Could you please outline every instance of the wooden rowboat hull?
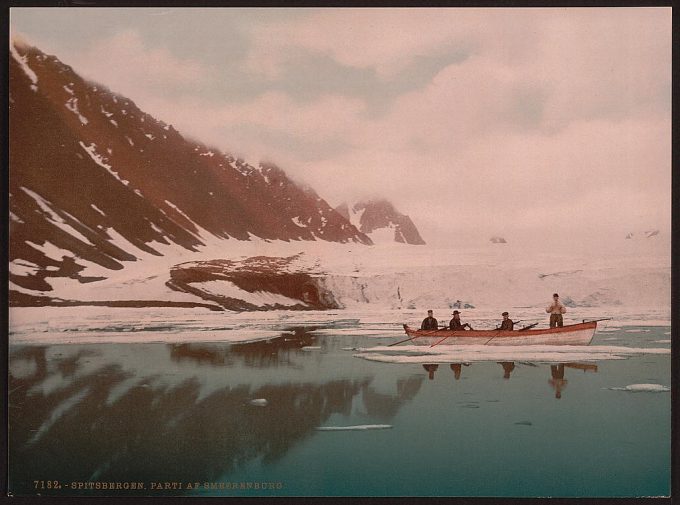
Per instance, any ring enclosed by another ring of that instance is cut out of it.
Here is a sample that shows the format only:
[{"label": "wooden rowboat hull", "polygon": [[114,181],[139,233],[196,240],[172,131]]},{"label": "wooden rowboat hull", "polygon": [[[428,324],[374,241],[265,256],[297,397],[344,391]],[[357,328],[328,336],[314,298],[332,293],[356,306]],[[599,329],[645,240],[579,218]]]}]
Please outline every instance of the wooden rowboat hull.
[{"label": "wooden rowboat hull", "polygon": [[417,345],[432,345],[441,341],[440,345],[495,345],[499,346],[518,345],[589,345],[592,340],[598,323],[594,321],[554,328],[506,331],[496,330],[472,330],[462,331],[440,330],[421,330],[404,326],[406,334],[413,339],[409,343]]}]

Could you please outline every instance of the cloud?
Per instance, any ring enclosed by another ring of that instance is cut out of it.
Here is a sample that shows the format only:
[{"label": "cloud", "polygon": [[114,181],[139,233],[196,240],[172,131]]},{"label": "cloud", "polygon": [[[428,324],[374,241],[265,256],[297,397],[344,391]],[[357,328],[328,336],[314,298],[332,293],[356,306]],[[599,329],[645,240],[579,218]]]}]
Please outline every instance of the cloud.
[{"label": "cloud", "polygon": [[133,97],[156,93],[162,93],[166,90],[179,87],[188,92],[193,87],[206,84],[214,79],[213,69],[203,64],[189,59],[181,59],[175,56],[165,47],[154,47],[145,41],[141,34],[134,30],[124,30],[112,36],[97,41],[84,50],[74,52],[64,57],[73,67],[83,72],[84,76],[104,84],[116,92]]},{"label": "cloud", "polygon": [[670,8],[520,9],[296,9],[283,15],[250,10],[213,10],[209,42],[196,27],[207,21],[180,10],[187,22],[178,24],[176,13],[154,17],[157,23],[172,17],[173,37],[192,38],[191,47],[204,50],[181,53],[160,34],[164,25],[157,25],[154,37],[143,28],[123,29],[78,45],[80,50],[59,56],[77,70],[130,97],[151,114],[175,125],[181,132],[234,153],[273,160],[294,177],[308,183],[332,203],[373,195],[388,197],[419,226],[436,237],[494,233],[500,231],[541,235],[549,230],[568,235],[645,227],[670,228],[671,14]]}]

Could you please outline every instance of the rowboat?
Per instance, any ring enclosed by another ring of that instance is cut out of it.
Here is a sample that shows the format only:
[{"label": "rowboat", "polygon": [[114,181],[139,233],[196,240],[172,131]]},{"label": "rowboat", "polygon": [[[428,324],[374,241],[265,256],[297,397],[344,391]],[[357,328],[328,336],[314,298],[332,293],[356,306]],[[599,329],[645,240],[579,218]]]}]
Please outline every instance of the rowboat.
[{"label": "rowboat", "polygon": [[419,345],[457,345],[466,344],[507,346],[512,345],[589,345],[597,327],[597,321],[589,321],[581,323],[552,328],[517,330],[512,331],[502,330],[419,330],[404,324],[404,329],[411,343]]}]

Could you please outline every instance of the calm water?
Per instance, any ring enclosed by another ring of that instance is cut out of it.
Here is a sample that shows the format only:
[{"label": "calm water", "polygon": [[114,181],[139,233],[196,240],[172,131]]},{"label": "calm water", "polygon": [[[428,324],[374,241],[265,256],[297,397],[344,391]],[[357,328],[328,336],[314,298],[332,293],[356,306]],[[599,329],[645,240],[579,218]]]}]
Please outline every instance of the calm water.
[{"label": "calm water", "polygon": [[[395,340],[313,333],[294,329],[268,344],[128,344],[11,346],[9,388],[9,481],[12,494],[172,495],[179,494],[242,496],[656,496],[670,493],[670,393],[609,389],[648,383],[670,386],[670,354],[642,354],[623,360],[575,363],[484,362],[436,365],[380,363],[357,358],[349,348],[385,345]],[[640,327],[596,335],[593,345],[669,347],[669,327]],[[144,491],[72,490],[73,482],[144,482]],[[391,425],[388,429],[359,431],[318,431],[318,426]],[[182,489],[150,489],[166,483],[182,484]],[[250,404],[253,399],[266,399],[266,406]],[[61,489],[48,489],[48,481],[57,481]],[[186,489],[188,482],[199,483],[198,489]]]}]

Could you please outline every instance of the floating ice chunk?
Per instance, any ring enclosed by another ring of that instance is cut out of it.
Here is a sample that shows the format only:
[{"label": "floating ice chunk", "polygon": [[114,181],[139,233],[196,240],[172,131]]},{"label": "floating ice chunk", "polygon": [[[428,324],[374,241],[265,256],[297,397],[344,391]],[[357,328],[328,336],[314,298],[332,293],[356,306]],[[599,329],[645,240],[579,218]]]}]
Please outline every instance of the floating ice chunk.
[{"label": "floating ice chunk", "polygon": [[304,351],[310,351],[319,350],[322,348],[319,346],[305,346],[300,349]]},{"label": "floating ice chunk", "polygon": [[369,430],[390,429],[394,426],[390,425],[384,424],[375,424],[373,425],[364,425],[342,426],[333,426],[317,427],[316,430],[319,431],[362,431]]},{"label": "floating ice chunk", "polygon": [[255,406],[260,407],[264,407],[268,405],[268,401],[266,399],[262,398],[258,399],[254,399],[249,402],[249,404]]},{"label": "floating ice chunk", "polygon": [[633,384],[621,387],[603,388],[606,389],[618,391],[641,392],[669,392],[671,388],[658,384]]},{"label": "floating ice chunk", "polygon": [[671,340],[669,339],[663,339],[661,340],[655,340],[652,342],[657,343],[671,343]]}]

